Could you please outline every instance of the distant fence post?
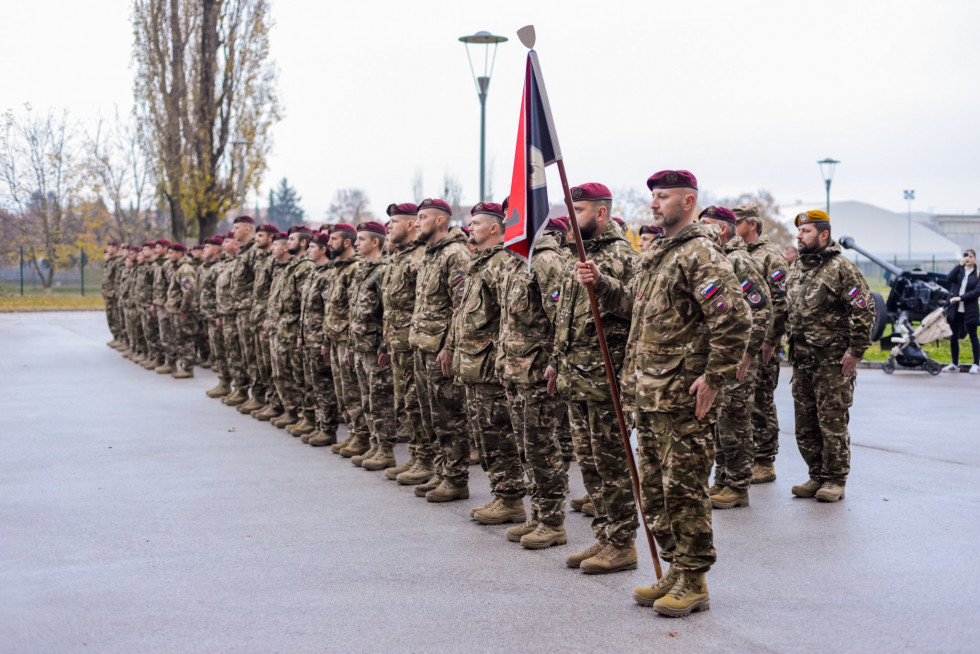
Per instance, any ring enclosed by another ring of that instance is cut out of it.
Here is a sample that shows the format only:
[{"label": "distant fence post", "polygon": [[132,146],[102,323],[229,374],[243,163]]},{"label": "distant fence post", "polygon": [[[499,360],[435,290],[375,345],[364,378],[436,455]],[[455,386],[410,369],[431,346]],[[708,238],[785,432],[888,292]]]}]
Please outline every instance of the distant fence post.
[{"label": "distant fence post", "polygon": [[86,261],[86,256],[83,247],[80,251],[80,263],[81,279],[80,283],[81,291],[81,295],[84,296],[85,294],[84,272]]},{"label": "distant fence post", "polygon": [[20,295],[23,296],[24,294],[24,253],[23,246],[21,246],[20,249],[19,282],[20,280]]}]

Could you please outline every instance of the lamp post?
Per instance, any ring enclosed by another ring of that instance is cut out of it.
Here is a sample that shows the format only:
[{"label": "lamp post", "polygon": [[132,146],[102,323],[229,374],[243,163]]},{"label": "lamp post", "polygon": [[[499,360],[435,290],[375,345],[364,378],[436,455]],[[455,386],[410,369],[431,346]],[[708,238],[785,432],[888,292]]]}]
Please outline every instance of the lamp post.
[{"label": "lamp post", "polygon": [[911,214],[911,204],[915,197],[915,190],[903,190],[904,199],[908,202],[908,258],[911,262],[911,227],[912,223]]},{"label": "lamp post", "polygon": [[233,152],[237,154],[238,172],[239,176],[237,193],[239,201],[238,216],[243,215],[245,208],[245,159],[249,142],[241,137],[233,141]]},{"label": "lamp post", "polygon": [[826,211],[829,217],[830,211],[830,189],[836,165],[840,163],[840,161],[830,158],[825,159],[817,162],[820,166],[821,172],[825,182],[826,190]]},{"label": "lamp post", "polygon": [[[465,44],[469,63],[476,86],[481,107],[480,142],[480,201],[485,201],[485,111],[487,94],[495,59],[497,44],[508,41],[506,37],[494,35],[486,31],[480,31],[472,35],[459,37],[459,41]],[[478,75],[474,67],[470,49],[470,45],[483,46],[483,73]]]}]

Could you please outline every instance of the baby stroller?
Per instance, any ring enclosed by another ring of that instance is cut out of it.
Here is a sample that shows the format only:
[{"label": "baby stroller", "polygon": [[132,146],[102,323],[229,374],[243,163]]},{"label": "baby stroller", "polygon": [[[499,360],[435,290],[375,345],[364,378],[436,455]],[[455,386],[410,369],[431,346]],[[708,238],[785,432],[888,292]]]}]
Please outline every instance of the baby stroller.
[{"label": "baby stroller", "polygon": [[923,368],[932,375],[938,375],[942,370],[942,364],[933,360],[923,351],[921,346],[951,336],[952,332],[945,317],[945,308],[938,308],[927,315],[920,323],[919,327],[913,330],[907,316],[903,315],[895,324],[900,335],[893,335],[891,341],[895,343],[886,362],[881,367],[886,374],[892,374],[897,367],[905,369]]}]

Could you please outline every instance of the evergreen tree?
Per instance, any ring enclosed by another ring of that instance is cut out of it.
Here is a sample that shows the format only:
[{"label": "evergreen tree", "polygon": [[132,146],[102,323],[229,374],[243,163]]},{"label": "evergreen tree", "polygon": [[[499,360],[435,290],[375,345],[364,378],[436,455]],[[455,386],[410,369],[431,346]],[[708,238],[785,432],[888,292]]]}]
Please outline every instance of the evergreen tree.
[{"label": "evergreen tree", "polygon": [[287,179],[283,177],[277,189],[270,189],[268,219],[283,231],[293,225],[302,224],[306,213],[299,205],[301,198],[293,187],[289,185]]}]

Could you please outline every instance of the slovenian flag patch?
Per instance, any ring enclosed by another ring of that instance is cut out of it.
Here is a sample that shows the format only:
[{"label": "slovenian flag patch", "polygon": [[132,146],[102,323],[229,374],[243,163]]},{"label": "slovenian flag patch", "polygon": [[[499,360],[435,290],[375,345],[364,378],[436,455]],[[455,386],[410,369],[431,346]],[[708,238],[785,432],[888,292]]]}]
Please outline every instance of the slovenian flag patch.
[{"label": "slovenian flag patch", "polygon": [[784,274],[782,270],[777,270],[771,275],[771,279],[774,281],[778,281],[782,278]]},{"label": "slovenian flag patch", "polygon": [[553,301],[558,302],[560,298],[560,290],[556,290],[551,293],[551,297]]},{"label": "slovenian flag patch", "polygon": [[457,284],[463,280],[463,276],[462,274],[458,274],[452,278],[451,282],[452,286]]},{"label": "slovenian flag patch", "polygon": [[742,287],[743,293],[747,292],[748,290],[751,286],[751,281],[747,280],[742,283]]},{"label": "slovenian flag patch", "polygon": [[856,287],[849,291],[848,296],[853,299],[854,298],[860,293],[859,288]]},{"label": "slovenian flag patch", "polygon": [[716,293],[718,289],[717,285],[712,283],[702,290],[701,293],[704,298],[709,299]]}]

